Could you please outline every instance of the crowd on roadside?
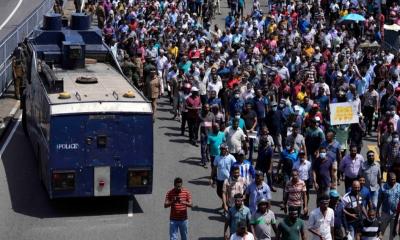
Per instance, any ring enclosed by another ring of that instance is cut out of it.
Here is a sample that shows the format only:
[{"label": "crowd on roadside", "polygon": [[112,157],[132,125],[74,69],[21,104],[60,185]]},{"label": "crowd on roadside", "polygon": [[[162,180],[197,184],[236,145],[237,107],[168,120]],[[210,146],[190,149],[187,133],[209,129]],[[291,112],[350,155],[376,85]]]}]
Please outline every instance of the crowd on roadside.
[{"label": "crowd on roadside", "polygon": [[[399,23],[400,9],[398,2],[375,0],[266,1],[228,0],[229,12],[223,27],[212,23],[214,7],[219,7],[219,1],[203,0],[156,0],[126,1],[92,0],[85,4],[84,12],[93,16],[103,33],[105,42],[113,49],[125,74],[152,102],[154,114],[157,108],[157,99],[162,96],[168,98],[172,107],[171,118],[181,123],[181,134],[188,132],[190,144],[200,147],[201,165],[205,168],[211,167],[211,182],[222,202],[216,205],[226,217],[224,232],[226,239],[272,239],[272,229],[278,239],[305,239],[307,230],[313,239],[343,239],[348,236],[358,239],[377,239],[384,235],[392,239],[399,234],[398,224],[400,189],[400,117],[400,56],[379,47],[384,40],[384,23]],[[167,195],[164,207],[171,207],[170,239],[177,239],[178,229],[183,239],[187,239],[187,208],[192,205],[190,192],[182,186],[182,179],[177,178],[174,183],[175,187]],[[331,125],[330,103],[349,103],[356,106],[358,122],[338,125]],[[283,187],[282,210],[287,216],[278,223],[273,212],[269,209],[271,197],[279,186]],[[373,150],[361,155],[364,138],[377,139],[379,157]],[[316,190],[318,209],[308,210],[310,188]],[[279,161],[278,167],[273,167],[273,158],[277,154]],[[362,16],[363,20],[351,20],[350,14]],[[243,10],[246,4],[252,4],[249,15]],[[344,183],[346,191],[340,194],[337,187]],[[58,1],[54,8],[56,12],[63,12]],[[308,219],[307,229],[302,220]]]}]

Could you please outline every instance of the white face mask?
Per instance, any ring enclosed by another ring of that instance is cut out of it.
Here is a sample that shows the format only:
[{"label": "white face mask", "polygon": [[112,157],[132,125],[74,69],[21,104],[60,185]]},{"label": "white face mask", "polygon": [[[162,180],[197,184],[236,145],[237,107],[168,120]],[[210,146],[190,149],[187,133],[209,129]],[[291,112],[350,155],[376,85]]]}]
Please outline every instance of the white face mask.
[{"label": "white face mask", "polygon": [[395,142],[399,142],[399,138],[393,138],[394,143]]},{"label": "white face mask", "polygon": [[241,96],[239,94],[235,94],[234,96],[235,98],[239,98]]},{"label": "white face mask", "polygon": [[237,115],[236,114],[235,119],[240,119],[240,115]]},{"label": "white face mask", "polygon": [[277,109],[277,107],[275,106],[271,108],[273,109],[271,110],[276,111]]},{"label": "white face mask", "polygon": [[319,154],[320,158],[325,159],[326,157],[326,153],[324,152],[322,152]]}]

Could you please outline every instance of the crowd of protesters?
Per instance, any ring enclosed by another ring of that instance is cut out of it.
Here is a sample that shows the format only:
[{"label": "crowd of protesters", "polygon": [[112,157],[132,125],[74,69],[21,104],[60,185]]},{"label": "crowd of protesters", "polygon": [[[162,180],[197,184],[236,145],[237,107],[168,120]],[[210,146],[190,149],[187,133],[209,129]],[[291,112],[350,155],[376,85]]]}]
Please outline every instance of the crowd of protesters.
[{"label": "crowd of protesters", "polygon": [[[229,16],[220,16],[220,2],[216,0],[133,0],[119,1],[99,0],[86,3],[84,11],[95,19],[104,36],[104,40],[114,51],[126,76],[152,100],[152,110],[156,113],[158,97],[167,97],[172,107],[171,118],[181,123],[181,135],[188,133],[190,144],[198,147],[203,168],[211,167],[211,182],[222,202],[217,204],[226,218],[224,233],[226,239],[271,239],[273,230],[278,239],[305,239],[308,234],[314,239],[343,239],[349,236],[356,239],[377,239],[385,234],[392,239],[399,234],[398,222],[400,207],[400,143],[399,139],[400,89],[399,83],[400,67],[400,55],[379,48],[384,40],[384,24],[399,23],[400,9],[397,2],[390,0],[347,0],[291,1],[228,0]],[[171,239],[177,239],[178,228],[184,240],[188,237],[186,208],[191,206],[191,195],[186,188],[182,193],[182,179],[177,178],[166,198],[165,207],[171,207],[171,216],[180,218],[170,220]],[[329,104],[351,102],[358,107],[358,123],[331,126]],[[282,211],[287,215],[279,224],[270,208],[271,197],[279,186],[283,187]],[[379,156],[373,150],[361,155],[364,138],[377,139]],[[317,209],[308,210],[310,191],[313,187],[317,193]],[[359,21],[342,20],[347,14],[359,14],[365,18]],[[225,17],[224,27],[213,23],[214,17]],[[339,194],[338,187],[343,183],[346,191]],[[61,12],[60,3],[55,5],[55,11]],[[250,12],[243,11],[251,3]],[[277,165],[273,163],[277,155],[279,160]],[[308,219],[306,226],[302,219]],[[387,176],[383,182],[384,172]]]}]

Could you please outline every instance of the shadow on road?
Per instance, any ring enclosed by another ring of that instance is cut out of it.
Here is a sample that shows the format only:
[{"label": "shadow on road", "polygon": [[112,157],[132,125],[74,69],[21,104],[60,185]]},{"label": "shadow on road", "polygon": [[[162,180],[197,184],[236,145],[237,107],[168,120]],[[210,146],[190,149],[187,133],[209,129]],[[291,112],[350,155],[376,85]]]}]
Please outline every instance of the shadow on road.
[{"label": "shadow on road", "polygon": [[[172,119],[171,118],[163,117],[157,117],[158,120],[165,121],[176,121]],[[162,128],[161,126],[160,128]]]},{"label": "shadow on road", "polygon": [[192,165],[199,166],[200,168],[201,158],[197,157],[189,157],[191,158],[187,158],[183,160],[178,161],[181,163],[184,163]]},{"label": "shadow on road", "polygon": [[203,176],[205,177],[196,178],[198,179],[193,179],[189,181],[188,182],[195,185],[206,186],[210,186],[210,183],[209,176]]},{"label": "shadow on road", "polygon": [[167,129],[175,131],[179,131],[180,133],[181,128],[180,127],[168,126],[162,126],[158,128],[161,129]]},{"label": "shadow on road", "polygon": [[169,137],[180,137],[181,135],[181,134],[176,132],[174,133],[170,133],[168,132],[163,134]]},{"label": "shadow on road", "polygon": [[202,212],[213,214],[219,214],[218,209],[213,209],[196,206],[193,206],[192,209],[192,211],[197,212],[195,211]]},{"label": "shadow on road", "polygon": [[224,222],[225,222],[225,218],[222,216],[209,216],[208,219],[213,221]]},{"label": "shadow on road", "polygon": [[[34,154],[30,143],[23,133],[21,125],[19,126],[3,155],[2,158],[7,180],[12,208],[15,212],[26,215],[39,218],[71,217],[78,216],[86,216],[107,215],[128,214],[128,197],[83,198],[61,199],[50,200],[46,191],[39,179],[38,174],[37,161],[33,158]],[[133,213],[142,213],[143,211],[139,205],[135,198],[133,198]]]}]

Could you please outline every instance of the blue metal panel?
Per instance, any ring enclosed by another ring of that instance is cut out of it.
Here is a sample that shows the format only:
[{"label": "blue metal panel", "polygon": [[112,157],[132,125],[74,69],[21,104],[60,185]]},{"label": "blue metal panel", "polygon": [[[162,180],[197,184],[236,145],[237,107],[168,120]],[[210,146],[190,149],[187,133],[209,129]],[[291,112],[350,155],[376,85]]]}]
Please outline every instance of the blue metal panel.
[{"label": "blue metal panel", "polygon": [[[93,196],[93,168],[97,166],[111,166],[111,195],[125,195],[147,193],[151,193],[151,185],[145,188],[131,189],[127,189],[127,183],[128,169],[137,168],[146,168],[153,169],[153,134],[152,115],[128,114],[115,114],[109,115],[90,115],[57,116],[52,118],[51,123],[50,158],[48,168],[50,177],[53,170],[75,170],[76,174],[76,187],[74,192],[51,192],[52,197],[72,197]],[[98,147],[97,142],[98,136],[107,136],[107,142],[106,147]]]}]

